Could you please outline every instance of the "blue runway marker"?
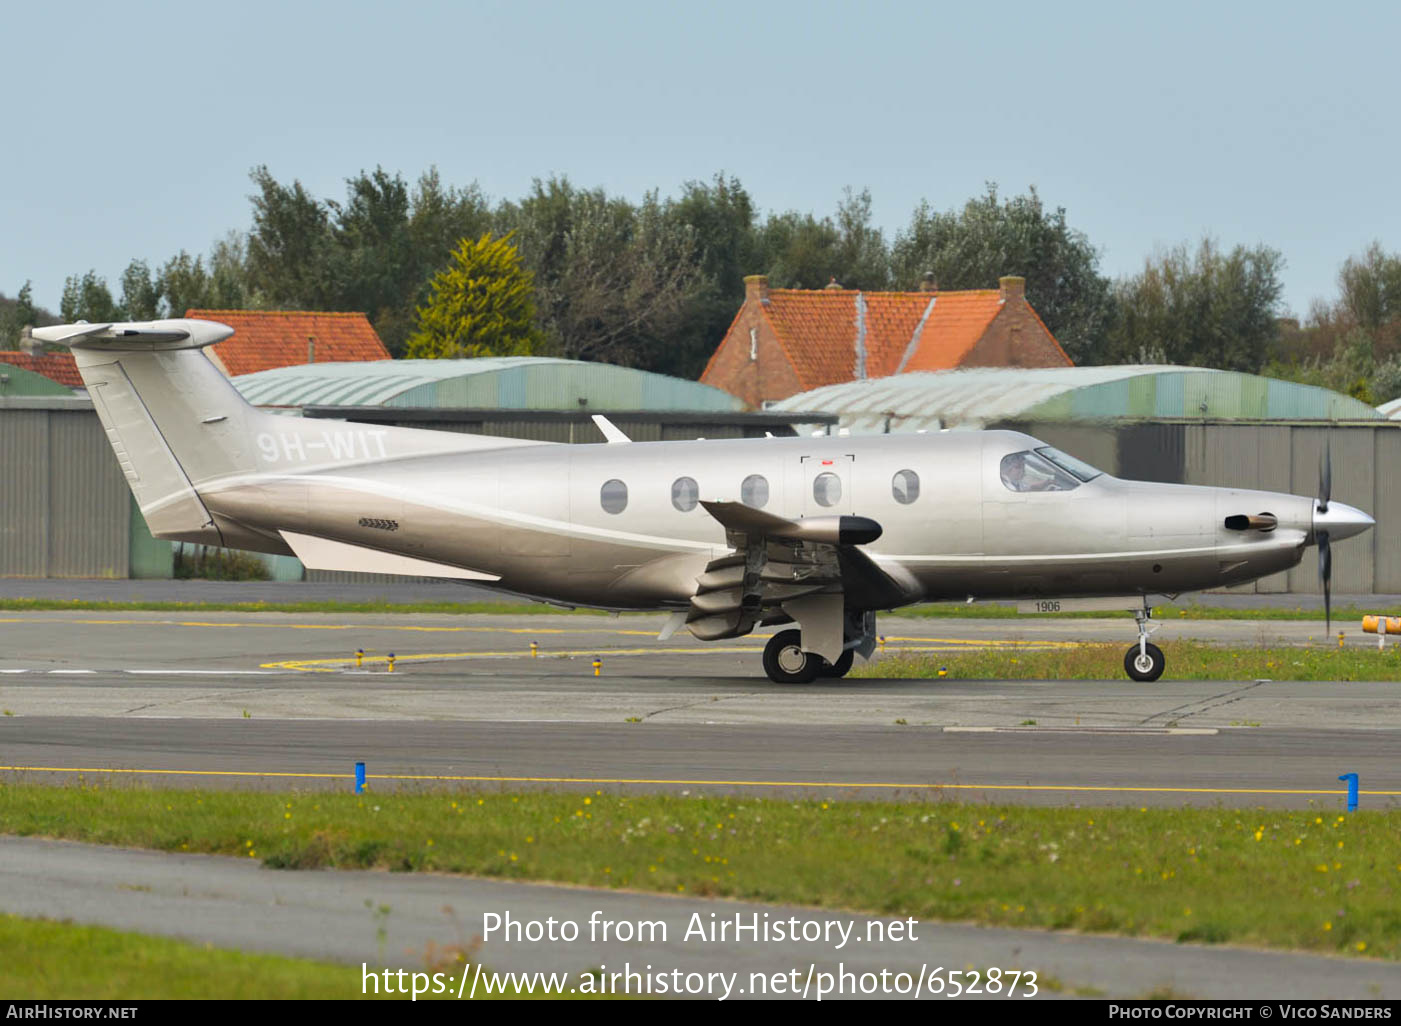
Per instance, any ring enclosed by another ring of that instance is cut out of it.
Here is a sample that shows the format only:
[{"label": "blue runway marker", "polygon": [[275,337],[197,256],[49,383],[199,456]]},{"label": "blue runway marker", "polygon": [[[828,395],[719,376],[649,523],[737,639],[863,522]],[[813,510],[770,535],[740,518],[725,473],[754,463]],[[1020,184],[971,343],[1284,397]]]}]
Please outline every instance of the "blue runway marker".
[{"label": "blue runway marker", "polygon": [[355,767],[355,793],[359,794],[363,793],[366,777],[365,762],[356,762]]},{"label": "blue runway marker", "polygon": [[1348,784],[1348,790],[1347,811],[1351,812],[1356,811],[1358,807],[1359,785],[1358,773],[1352,772],[1340,776],[1338,779]]}]

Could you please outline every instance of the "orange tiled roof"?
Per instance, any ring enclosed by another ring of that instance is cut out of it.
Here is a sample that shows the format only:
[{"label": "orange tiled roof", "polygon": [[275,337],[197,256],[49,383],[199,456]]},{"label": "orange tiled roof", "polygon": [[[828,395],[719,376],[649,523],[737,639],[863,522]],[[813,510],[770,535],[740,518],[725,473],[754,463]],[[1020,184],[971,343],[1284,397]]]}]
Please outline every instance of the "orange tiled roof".
[{"label": "orange tiled roof", "polygon": [[224,323],[235,330],[234,336],[207,349],[228,375],[235,376],[274,368],[308,363],[308,338],[315,339],[314,362],[346,362],[388,360],[391,356],[363,313],[189,309],[184,316]]},{"label": "orange tiled roof", "polygon": [[917,344],[898,368],[900,372],[943,370],[957,368],[964,357],[983,335],[1000,310],[1002,303],[1000,290],[992,289],[937,293],[937,300],[927,319]]},{"label": "orange tiled roof", "polygon": [[70,352],[43,353],[32,355],[19,351],[0,351],[0,362],[39,374],[71,389],[82,389],[86,387],[77,368],[75,359]]},{"label": "orange tiled roof", "polygon": [[804,290],[773,289],[764,310],[805,389],[861,377],[883,377],[903,371],[955,368],[1001,310],[1001,295],[998,289],[938,292],[889,292],[867,293],[838,289]]}]

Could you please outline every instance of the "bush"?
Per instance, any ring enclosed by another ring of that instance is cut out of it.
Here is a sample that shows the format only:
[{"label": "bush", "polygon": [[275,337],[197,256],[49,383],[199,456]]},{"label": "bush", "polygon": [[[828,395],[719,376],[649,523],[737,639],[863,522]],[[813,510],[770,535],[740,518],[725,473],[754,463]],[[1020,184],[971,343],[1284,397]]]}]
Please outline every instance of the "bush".
[{"label": "bush", "polygon": [[176,551],[174,565],[174,577],[178,579],[203,579],[233,581],[256,580],[269,580],[271,575],[267,566],[256,554],[246,552],[206,546],[196,546],[191,549],[181,546]]}]

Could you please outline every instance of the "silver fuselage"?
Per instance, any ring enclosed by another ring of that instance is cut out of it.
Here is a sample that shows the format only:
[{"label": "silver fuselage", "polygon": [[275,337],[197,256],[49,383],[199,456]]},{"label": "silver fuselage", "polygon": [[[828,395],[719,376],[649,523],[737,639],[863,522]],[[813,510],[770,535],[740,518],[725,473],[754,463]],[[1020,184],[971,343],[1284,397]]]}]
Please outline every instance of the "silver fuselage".
[{"label": "silver fuselage", "polygon": [[[671,501],[675,479],[693,478],[702,499],[740,499],[743,479],[760,474],[768,484],[767,511],[790,518],[851,513],[878,521],[884,534],[863,549],[904,588],[906,601],[1171,594],[1246,582],[1297,565],[1314,529],[1312,498],[1278,493],[1128,481],[1104,474],[1067,491],[1013,492],[998,475],[1001,457],[1045,444],[1015,431],[943,432],[935,434],[691,441],[592,445],[517,445],[510,448],[397,456],[394,449],[424,433],[282,418],[282,436],[260,439],[257,471],[202,485],[198,492],[229,545],[285,552],[277,532],[292,531],[495,575],[499,589],[564,603],[622,609],[684,606],[707,562],[729,551],[724,530],[700,505],[682,512]],[[318,432],[340,433],[346,460],[320,467],[307,464]],[[1264,512],[1277,517],[1276,529],[1240,531],[1224,527],[1227,516]],[[840,499],[828,507],[817,504],[813,480],[824,472],[840,478]],[[909,470],[919,477],[919,498],[902,504],[893,493],[894,475]],[[600,498],[606,481],[626,486],[626,508],[608,513]]]}]

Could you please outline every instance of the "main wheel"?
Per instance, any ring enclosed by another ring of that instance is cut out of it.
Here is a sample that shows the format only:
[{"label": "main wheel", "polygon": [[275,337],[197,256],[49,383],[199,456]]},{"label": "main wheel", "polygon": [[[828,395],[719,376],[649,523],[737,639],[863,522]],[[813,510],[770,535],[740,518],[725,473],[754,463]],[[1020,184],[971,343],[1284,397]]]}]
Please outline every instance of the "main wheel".
[{"label": "main wheel", "polygon": [[812,682],[818,674],[823,662],[820,657],[801,648],[801,634],[799,630],[791,629],[776,633],[765,646],[763,657],[764,670],[774,683],[803,684]]},{"label": "main wheel", "polygon": [[1148,642],[1144,647],[1145,651],[1141,654],[1139,645],[1135,644],[1125,653],[1124,666],[1129,677],[1136,681],[1147,682],[1156,681],[1162,675],[1165,665],[1165,658],[1161,650],[1154,644]]},{"label": "main wheel", "polygon": [[824,660],[818,675],[825,678],[842,678],[849,672],[854,662],[855,650],[846,648],[835,663],[828,663]]}]

